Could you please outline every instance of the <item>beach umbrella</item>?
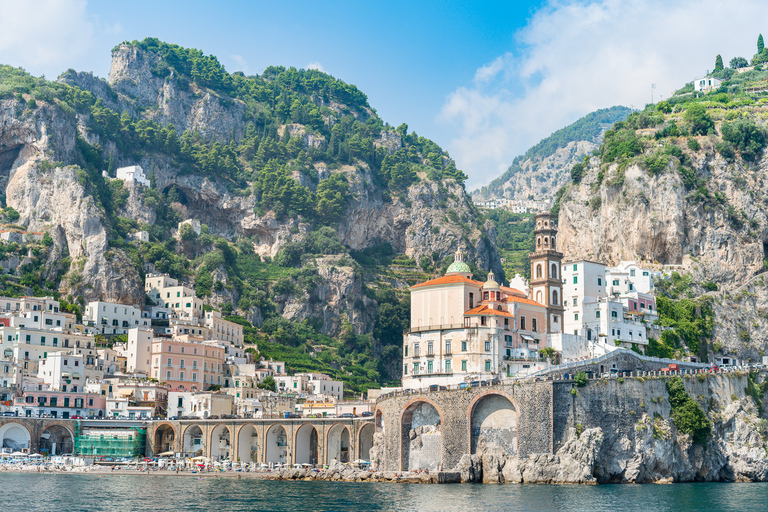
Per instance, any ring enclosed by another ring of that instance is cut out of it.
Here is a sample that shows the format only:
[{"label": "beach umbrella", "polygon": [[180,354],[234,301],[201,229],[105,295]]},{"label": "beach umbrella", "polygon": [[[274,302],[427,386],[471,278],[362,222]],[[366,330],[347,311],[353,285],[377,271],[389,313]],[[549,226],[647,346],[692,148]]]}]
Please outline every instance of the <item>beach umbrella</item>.
[{"label": "beach umbrella", "polygon": [[10,455],[13,457],[25,457],[29,456],[25,453],[21,452],[15,452]]}]

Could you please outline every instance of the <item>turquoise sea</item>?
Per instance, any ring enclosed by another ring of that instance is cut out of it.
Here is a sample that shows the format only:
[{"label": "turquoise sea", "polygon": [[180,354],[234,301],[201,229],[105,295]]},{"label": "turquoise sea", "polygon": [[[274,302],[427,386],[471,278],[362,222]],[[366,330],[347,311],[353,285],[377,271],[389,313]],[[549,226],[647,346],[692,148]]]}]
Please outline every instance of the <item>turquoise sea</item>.
[{"label": "turquoise sea", "polygon": [[768,511],[768,483],[705,483],[662,485],[603,485],[599,486],[507,485],[426,485],[375,483],[280,482],[248,479],[223,479],[164,476],[118,476],[1,474],[0,481],[4,492],[0,493],[0,511],[261,511],[357,511],[380,510],[413,511],[547,511],[564,510],[569,512],[664,511]]}]

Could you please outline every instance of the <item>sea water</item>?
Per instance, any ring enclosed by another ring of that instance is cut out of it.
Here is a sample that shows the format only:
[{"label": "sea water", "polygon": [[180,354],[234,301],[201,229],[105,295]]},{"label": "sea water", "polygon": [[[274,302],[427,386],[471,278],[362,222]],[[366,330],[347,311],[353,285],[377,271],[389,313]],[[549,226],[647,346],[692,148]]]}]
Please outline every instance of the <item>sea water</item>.
[{"label": "sea water", "polygon": [[0,474],[0,511],[253,511],[355,511],[366,510],[423,511],[552,511],[556,510],[600,512],[631,511],[768,511],[768,483],[702,483],[659,485],[603,485],[597,486],[514,484],[467,484],[433,485],[379,483],[293,482],[224,478],[205,478],[145,475],[113,476],[50,474]]}]

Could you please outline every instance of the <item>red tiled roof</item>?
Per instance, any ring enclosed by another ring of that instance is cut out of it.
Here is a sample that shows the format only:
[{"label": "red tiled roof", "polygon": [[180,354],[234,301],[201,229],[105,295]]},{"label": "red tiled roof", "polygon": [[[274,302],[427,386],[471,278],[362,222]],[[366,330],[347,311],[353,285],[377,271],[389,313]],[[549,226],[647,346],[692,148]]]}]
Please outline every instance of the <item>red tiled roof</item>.
[{"label": "red tiled roof", "polygon": [[523,298],[527,297],[525,293],[519,290],[513,288],[502,286],[501,285],[500,290],[503,292],[508,295],[514,295]]},{"label": "red tiled roof", "polygon": [[483,282],[472,280],[460,275],[450,275],[434,279],[421,283],[415,285],[409,288],[411,289],[418,288],[429,286],[434,286],[439,285],[463,283],[468,284],[476,285],[481,287],[483,284]]},{"label": "red tiled roof", "polygon": [[499,316],[510,317],[514,318],[514,315],[506,311],[501,311],[494,309],[490,308],[486,305],[482,304],[464,313],[464,316],[483,315],[494,315]]},{"label": "red tiled roof", "polygon": [[545,307],[544,305],[532,300],[527,298],[510,295],[504,298],[504,302],[514,302],[538,306]]}]

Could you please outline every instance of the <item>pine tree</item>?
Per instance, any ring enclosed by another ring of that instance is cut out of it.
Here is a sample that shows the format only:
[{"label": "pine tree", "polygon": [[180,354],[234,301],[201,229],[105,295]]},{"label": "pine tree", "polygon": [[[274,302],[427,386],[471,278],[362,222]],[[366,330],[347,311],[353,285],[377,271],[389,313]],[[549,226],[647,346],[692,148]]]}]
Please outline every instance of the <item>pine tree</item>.
[{"label": "pine tree", "polygon": [[724,69],[723,59],[719,53],[716,57],[714,72],[716,72]]},{"label": "pine tree", "polygon": [[757,53],[759,54],[763,52],[764,46],[764,42],[762,34],[759,34],[759,36],[757,42]]}]

